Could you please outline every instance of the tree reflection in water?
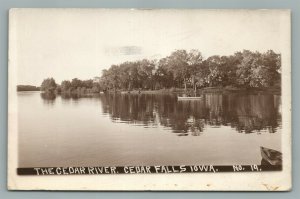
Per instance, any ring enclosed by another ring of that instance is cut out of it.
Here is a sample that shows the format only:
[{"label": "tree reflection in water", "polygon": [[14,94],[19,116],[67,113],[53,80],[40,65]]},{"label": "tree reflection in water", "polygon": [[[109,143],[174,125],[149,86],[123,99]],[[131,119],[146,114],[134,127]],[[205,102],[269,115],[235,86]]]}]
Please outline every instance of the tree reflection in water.
[{"label": "tree reflection in water", "polygon": [[240,133],[260,133],[264,131],[271,133],[275,133],[280,123],[281,117],[280,110],[280,96],[269,94],[248,94],[232,93],[224,94],[208,93],[202,95],[201,100],[188,100],[178,101],[175,95],[143,94],[138,95],[130,94],[111,94],[103,95],[99,98],[101,99],[104,113],[109,114],[114,122],[123,122],[131,124],[142,125],[147,127],[161,125],[172,129],[172,131],[180,136],[184,136],[188,135],[197,136],[201,135],[204,130],[207,126],[212,127],[230,126]]},{"label": "tree reflection in water", "polygon": [[[179,136],[185,136],[189,135],[196,136],[200,136],[204,131],[208,127],[220,128],[222,126],[229,126],[240,133],[261,133],[263,132],[276,133],[277,129],[281,124],[281,95],[254,93],[255,94],[237,93],[228,93],[224,94],[218,93],[205,93],[200,100],[186,100],[178,101],[176,95],[162,94],[110,94],[78,96],[79,95],[60,95],[65,100],[71,99],[76,100],[83,97],[99,97],[101,101],[103,113],[110,115],[113,122],[120,122],[135,125],[142,125],[146,127],[155,127],[160,125],[170,129]],[[47,104],[53,104],[56,98],[55,93],[41,93],[41,96]]]},{"label": "tree reflection in water", "polygon": [[54,92],[44,92],[40,93],[41,98],[42,98],[44,103],[46,104],[53,105],[55,103],[56,95]]}]

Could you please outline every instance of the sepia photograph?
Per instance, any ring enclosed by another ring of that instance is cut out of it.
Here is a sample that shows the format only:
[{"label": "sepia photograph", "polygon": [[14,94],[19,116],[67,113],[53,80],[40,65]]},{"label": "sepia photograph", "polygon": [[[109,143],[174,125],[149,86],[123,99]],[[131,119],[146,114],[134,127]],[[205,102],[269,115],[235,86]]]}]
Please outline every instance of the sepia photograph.
[{"label": "sepia photograph", "polygon": [[248,190],[285,191],[291,189],[291,111],[290,70],[291,66],[290,17],[290,10],[225,10],[123,9],[16,9],[9,10],[9,96],[8,188],[24,190],[222,190]]}]

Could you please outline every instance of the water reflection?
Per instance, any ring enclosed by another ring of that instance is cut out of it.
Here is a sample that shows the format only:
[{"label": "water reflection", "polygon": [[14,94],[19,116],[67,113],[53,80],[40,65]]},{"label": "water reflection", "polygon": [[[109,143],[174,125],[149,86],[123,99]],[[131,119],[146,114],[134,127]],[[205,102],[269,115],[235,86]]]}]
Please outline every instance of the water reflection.
[{"label": "water reflection", "polygon": [[[161,126],[169,130],[179,136],[185,136],[189,135],[196,136],[201,136],[206,128],[219,128],[222,126],[227,126],[239,133],[257,133],[259,134],[263,132],[276,133],[277,129],[281,125],[280,96],[271,94],[263,94],[229,93],[225,94],[217,93],[207,93],[202,95],[200,100],[182,100],[178,101],[176,95],[150,94],[120,94],[76,95],[61,94],[63,101],[71,99],[77,100],[83,97],[96,97],[100,99],[102,107],[103,114],[109,115],[113,122],[118,122],[127,123],[131,125],[142,125],[148,128]],[[55,95],[45,94],[41,93],[41,97],[48,103],[53,103],[55,99]]]},{"label": "water reflection", "polygon": [[100,94],[90,93],[83,94],[79,93],[62,93],[60,94],[63,100],[64,99],[69,100],[67,99],[77,100],[81,98],[85,98],[98,97],[99,95]]},{"label": "water reflection", "polygon": [[200,136],[206,127],[213,127],[218,128],[222,126],[229,126],[240,133],[260,133],[264,130],[270,133],[275,133],[280,123],[281,117],[279,109],[280,103],[280,96],[269,94],[240,94],[236,93],[224,94],[209,93],[211,94],[203,94],[201,100],[186,100],[178,101],[175,95],[126,95],[102,95],[100,98],[102,102],[102,108],[104,112],[110,115],[113,121],[118,122],[125,122],[133,124],[141,124],[147,126],[161,125],[172,129],[172,132],[182,136],[191,135],[196,136]]},{"label": "water reflection", "polygon": [[42,98],[44,103],[48,105],[49,103],[49,105],[53,105],[55,103],[56,95],[55,93],[51,92],[42,92],[44,93],[40,93],[41,98]]}]

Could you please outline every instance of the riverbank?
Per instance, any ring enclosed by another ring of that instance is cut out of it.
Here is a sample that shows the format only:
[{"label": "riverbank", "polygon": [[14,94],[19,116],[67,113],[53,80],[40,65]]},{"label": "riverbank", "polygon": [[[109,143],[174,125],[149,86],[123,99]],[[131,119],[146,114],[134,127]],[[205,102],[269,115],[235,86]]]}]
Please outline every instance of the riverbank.
[{"label": "riverbank", "polygon": [[[55,94],[65,96],[74,96],[72,95],[81,96],[94,96],[96,95],[108,93],[113,94],[163,94],[176,94],[174,95],[187,94],[194,95],[195,91],[192,89],[188,89],[186,90],[182,88],[170,88],[170,89],[148,90],[139,90],[123,91],[125,90],[107,91],[94,92],[88,91],[77,91],[77,90],[70,92],[45,92],[41,91],[42,93],[51,94]],[[280,95],[281,93],[281,89],[277,87],[267,88],[245,88],[225,87],[204,87],[206,88],[197,89],[196,94],[199,95],[207,93],[256,93],[273,94]]]},{"label": "riverbank", "polygon": [[[281,89],[277,87],[267,88],[245,88],[227,87],[204,87],[206,88],[197,89],[196,93],[217,93],[236,92],[249,92],[266,93],[279,94],[281,93]],[[112,93],[131,94],[171,94],[194,93],[196,92],[192,89],[188,89],[186,90],[182,88],[170,88],[170,89],[150,90],[138,90],[124,91],[119,90],[115,91],[107,91],[108,93]]]}]

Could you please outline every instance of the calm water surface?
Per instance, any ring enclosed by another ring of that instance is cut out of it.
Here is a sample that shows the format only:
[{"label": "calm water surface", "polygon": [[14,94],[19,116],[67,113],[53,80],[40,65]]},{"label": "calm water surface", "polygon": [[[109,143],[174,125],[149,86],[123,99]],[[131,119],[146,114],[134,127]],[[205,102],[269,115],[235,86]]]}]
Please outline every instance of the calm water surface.
[{"label": "calm water surface", "polygon": [[39,92],[18,92],[19,167],[84,166],[113,166],[136,165],[179,165],[208,164],[221,165],[244,164],[261,164],[260,146],[270,148],[281,151],[281,95],[236,93],[220,94],[212,93],[202,94],[201,100],[187,101],[178,101],[175,95],[147,94],[136,95],[130,94],[103,94],[87,97],[52,95],[46,95]]}]

